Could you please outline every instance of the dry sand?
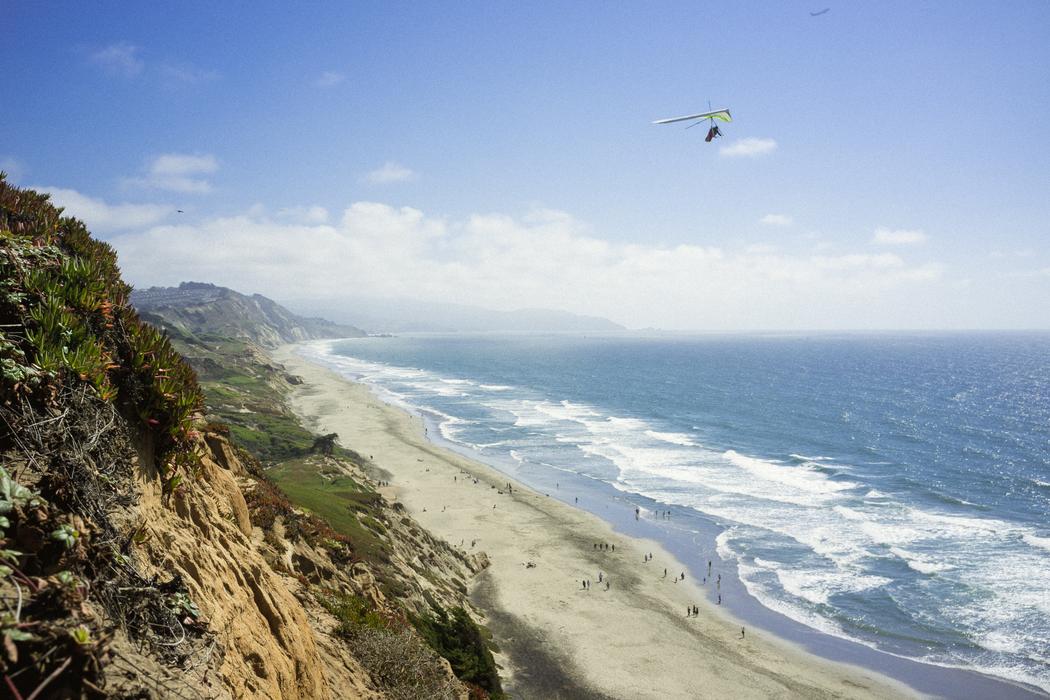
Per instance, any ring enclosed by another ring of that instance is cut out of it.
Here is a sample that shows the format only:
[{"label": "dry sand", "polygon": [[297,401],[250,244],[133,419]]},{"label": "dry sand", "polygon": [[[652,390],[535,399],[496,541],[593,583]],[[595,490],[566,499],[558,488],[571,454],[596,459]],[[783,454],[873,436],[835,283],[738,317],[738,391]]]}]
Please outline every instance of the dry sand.
[{"label": "dry sand", "polygon": [[[505,655],[498,656],[513,696],[525,698],[755,698],[759,697],[856,698],[915,696],[906,686],[868,670],[819,658],[760,630],[749,629],[742,640],[740,622],[708,600],[691,578],[674,583],[673,576],[686,569],[654,541],[624,537],[599,518],[525,487],[492,468],[427,441],[421,419],[379,400],[366,386],[349,381],[294,354],[294,345],[277,350],[274,358],[306,382],[293,392],[292,408],[318,432],[338,432],[340,442],[367,456],[392,476],[384,495],[405,505],[412,515],[434,534],[470,552],[485,551],[492,565],[473,582],[473,594]],[[615,552],[594,550],[594,543],[615,544]],[[685,607],[696,604],[700,616],[686,618]],[[593,582],[590,591],[580,587],[583,579]],[[598,584],[598,571],[611,585]],[[650,551],[654,560],[643,562]]]}]

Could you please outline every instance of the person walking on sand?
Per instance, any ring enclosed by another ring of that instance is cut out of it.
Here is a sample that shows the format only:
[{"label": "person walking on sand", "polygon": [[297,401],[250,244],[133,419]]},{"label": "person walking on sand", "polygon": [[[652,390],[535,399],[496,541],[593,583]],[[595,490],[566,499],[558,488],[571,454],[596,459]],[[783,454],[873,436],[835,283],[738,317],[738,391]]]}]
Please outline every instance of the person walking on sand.
[{"label": "person walking on sand", "polygon": [[698,616],[698,607],[694,605],[693,608],[693,614],[694,616]]},{"label": "person walking on sand", "polygon": [[743,626],[741,629],[741,639],[744,639],[745,637],[745,629]]},{"label": "person walking on sand", "polygon": [[718,605],[720,605],[722,600],[720,593],[718,596]]},{"label": "person walking on sand", "polygon": [[663,578],[666,578],[667,574],[667,569],[665,568],[664,567]]}]

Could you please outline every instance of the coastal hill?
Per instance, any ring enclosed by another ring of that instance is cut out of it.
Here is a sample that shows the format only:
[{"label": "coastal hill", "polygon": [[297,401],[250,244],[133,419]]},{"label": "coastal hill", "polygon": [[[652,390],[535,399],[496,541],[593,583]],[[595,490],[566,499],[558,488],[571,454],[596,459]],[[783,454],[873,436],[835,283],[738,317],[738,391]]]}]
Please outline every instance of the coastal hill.
[{"label": "coastal hill", "polygon": [[169,326],[188,332],[246,339],[267,347],[274,347],[281,344],[317,338],[363,337],[365,332],[354,326],[336,324],[323,319],[299,316],[267,297],[257,294],[248,296],[227,288],[200,282],[183,282],[177,287],[153,287],[132,292],[130,301],[145,321],[160,325]]},{"label": "coastal hill", "polygon": [[600,332],[625,330],[624,326],[605,318],[549,309],[521,309],[509,311],[498,311],[474,306],[401,299],[381,299],[359,298],[344,300],[337,304],[313,301],[292,304],[309,313],[381,332]]},{"label": "coastal hill", "polygon": [[[83,224],[52,206],[47,196],[10,186],[0,173],[0,598],[6,602],[0,618],[0,695],[25,698],[501,698],[500,681],[480,615],[467,598],[467,583],[488,561],[439,541],[377,489],[383,474],[365,457],[338,445],[336,434],[314,435],[285,410],[283,392],[295,379],[268,363],[247,322],[226,326],[206,315],[167,334],[144,321],[131,304],[111,246],[92,238]],[[198,375],[178,351],[188,339],[209,356],[215,378],[198,383]],[[197,332],[224,327],[236,335],[200,343]],[[186,292],[214,295],[210,309],[227,293],[199,286]],[[258,342],[276,342],[282,335],[270,326]],[[296,337],[305,326],[294,321],[282,327]],[[242,423],[223,423],[222,417],[237,413]]]}]

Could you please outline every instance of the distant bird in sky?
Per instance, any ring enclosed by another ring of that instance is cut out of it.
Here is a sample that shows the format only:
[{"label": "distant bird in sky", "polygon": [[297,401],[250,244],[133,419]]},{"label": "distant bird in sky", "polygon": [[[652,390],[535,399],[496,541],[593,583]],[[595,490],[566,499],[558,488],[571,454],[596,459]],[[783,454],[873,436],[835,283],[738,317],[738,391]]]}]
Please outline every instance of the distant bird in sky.
[{"label": "distant bird in sky", "polygon": [[830,11],[830,8],[826,8],[816,12],[811,12],[809,13],[811,17],[819,16],[824,14]]},{"label": "distant bird in sky", "polygon": [[178,211],[177,209],[177,213],[184,213],[183,210],[179,209]]}]

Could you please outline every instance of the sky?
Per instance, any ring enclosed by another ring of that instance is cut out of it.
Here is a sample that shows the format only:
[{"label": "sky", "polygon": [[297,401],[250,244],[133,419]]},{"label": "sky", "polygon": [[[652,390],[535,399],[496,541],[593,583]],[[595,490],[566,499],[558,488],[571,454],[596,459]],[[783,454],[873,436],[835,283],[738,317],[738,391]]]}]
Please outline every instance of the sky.
[{"label": "sky", "polygon": [[[302,307],[321,300],[425,299],[503,309],[544,307],[604,316],[628,326],[689,330],[816,329],[1001,329],[1050,328],[1050,2],[694,2],[204,3],[64,3],[6,1],[1,12],[0,167],[14,184],[42,190],[116,248],[125,277],[137,287],[206,280]],[[655,119],[705,111],[710,103],[734,114],[721,139],[705,144],[705,127],[654,126]]]}]

